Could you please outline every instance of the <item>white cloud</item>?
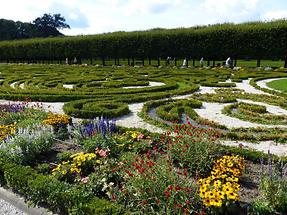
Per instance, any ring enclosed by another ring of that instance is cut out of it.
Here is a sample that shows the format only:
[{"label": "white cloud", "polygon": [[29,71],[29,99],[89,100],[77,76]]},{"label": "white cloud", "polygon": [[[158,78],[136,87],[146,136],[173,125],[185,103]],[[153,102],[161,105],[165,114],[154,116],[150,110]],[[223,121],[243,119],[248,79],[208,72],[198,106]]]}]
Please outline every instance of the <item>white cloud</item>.
[{"label": "white cloud", "polygon": [[53,0],[47,0],[43,1],[37,0],[12,0],[6,1],[2,0],[0,10],[1,18],[17,20],[28,22],[32,21],[45,13],[61,13],[66,18],[67,23],[71,25],[72,29],[66,29],[61,32],[69,35],[82,34],[91,34],[114,31],[128,31],[149,29],[159,27],[165,28],[188,27],[196,25],[200,25],[227,22],[234,22],[236,23],[248,21],[253,21],[261,19],[269,19],[286,17],[287,5],[284,0],[272,0],[272,4],[269,0],[143,0]]},{"label": "white cloud", "polygon": [[281,19],[283,18],[287,19],[287,10],[278,10],[274,11],[269,11],[264,14],[263,13],[262,19],[265,20]]},{"label": "white cloud", "polygon": [[260,3],[259,0],[215,0],[217,1],[211,0],[206,0],[202,2],[201,7],[202,11],[204,11],[208,16],[210,21],[214,23],[221,22],[238,22],[238,21],[247,19],[253,16],[256,11],[258,4]]}]

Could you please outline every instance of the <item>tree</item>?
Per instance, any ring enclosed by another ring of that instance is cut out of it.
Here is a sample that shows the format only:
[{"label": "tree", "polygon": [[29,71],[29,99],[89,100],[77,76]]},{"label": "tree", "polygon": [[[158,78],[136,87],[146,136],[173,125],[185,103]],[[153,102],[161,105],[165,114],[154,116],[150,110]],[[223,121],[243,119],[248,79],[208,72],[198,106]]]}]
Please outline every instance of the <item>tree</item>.
[{"label": "tree", "polygon": [[37,36],[43,37],[54,36],[58,36],[63,35],[58,31],[59,29],[70,28],[70,26],[69,25],[65,23],[65,18],[60,15],[62,14],[52,14],[54,15],[49,14],[45,14],[41,17],[39,17],[34,20],[33,23],[38,30],[39,31],[39,35]]}]

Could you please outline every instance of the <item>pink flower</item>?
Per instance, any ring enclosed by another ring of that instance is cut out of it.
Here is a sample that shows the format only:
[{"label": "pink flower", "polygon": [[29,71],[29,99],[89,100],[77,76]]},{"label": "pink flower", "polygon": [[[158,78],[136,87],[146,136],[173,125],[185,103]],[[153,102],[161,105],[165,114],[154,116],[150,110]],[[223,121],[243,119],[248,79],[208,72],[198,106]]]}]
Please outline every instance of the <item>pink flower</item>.
[{"label": "pink flower", "polygon": [[139,139],[143,139],[144,137],[144,133],[143,135],[142,133],[138,135],[137,137],[138,141]]},{"label": "pink flower", "polygon": [[99,150],[99,152],[98,152],[101,157],[105,157],[109,154],[107,153],[111,150],[101,150],[103,149]]},{"label": "pink flower", "polygon": [[81,182],[85,184],[88,183],[89,179],[89,177],[88,176],[83,178],[82,177]]}]

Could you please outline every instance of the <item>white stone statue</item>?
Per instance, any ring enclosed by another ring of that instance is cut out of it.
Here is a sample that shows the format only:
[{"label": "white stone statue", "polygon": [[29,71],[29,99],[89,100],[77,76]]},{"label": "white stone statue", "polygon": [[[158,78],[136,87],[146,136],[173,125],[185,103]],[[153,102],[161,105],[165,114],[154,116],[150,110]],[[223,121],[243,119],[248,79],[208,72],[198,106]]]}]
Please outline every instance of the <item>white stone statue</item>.
[{"label": "white stone statue", "polygon": [[203,67],[204,63],[204,61],[203,56],[200,60],[200,66]]},{"label": "white stone statue", "polygon": [[228,57],[225,63],[225,66],[229,68],[231,63],[231,59],[232,58]]}]

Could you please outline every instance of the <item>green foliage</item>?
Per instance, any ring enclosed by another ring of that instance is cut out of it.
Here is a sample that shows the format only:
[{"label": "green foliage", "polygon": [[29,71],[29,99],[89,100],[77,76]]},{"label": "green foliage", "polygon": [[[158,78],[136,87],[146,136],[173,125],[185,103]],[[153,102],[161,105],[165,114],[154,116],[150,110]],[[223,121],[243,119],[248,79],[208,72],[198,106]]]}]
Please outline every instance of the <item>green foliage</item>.
[{"label": "green foliage", "polygon": [[165,140],[169,145],[170,155],[178,167],[186,168],[194,175],[199,176],[206,176],[211,169],[213,162],[217,159],[222,155],[221,146],[216,142],[217,140],[216,136],[219,134],[214,130],[195,129],[191,126],[187,125],[183,125],[180,127],[176,125],[175,131],[176,137],[166,137],[167,139]]},{"label": "green foliage", "polygon": [[197,186],[188,179],[188,172],[184,175],[180,176],[172,166],[172,161],[166,156],[162,156],[154,160],[153,155],[147,154],[145,158],[136,156],[130,160],[124,161],[123,165],[120,166],[116,173],[122,176],[125,182],[125,186],[123,188],[121,184],[114,189],[112,197],[115,201],[125,205],[129,209],[132,211],[140,211],[144,214],[152,214],[156,213],[163,214],[180,214],[185,211],[190,213],[195,212],[198,210],[197,206],[199,198],[197,191]]},{"label": "green foliage", "polygon": [[266,59],[282,58],[285,54],[286,40],[287,36],[286,29],[287,27],[286,20],[276,20],[278,21],[235,24],[229,23],[189,28],[150,30],[151,31],[118,32],[86,36],[26,40],[20,41],[4,42],[0,43],[0,51],[2,59],[17,59],[31,57],[38,59],[63,59],[63,55],[71,58],[75,56],[79,58],[89,58],[92,56],[104,59],[110,57],[119,57],[123,58],[132,57],[141,59],[150,57],[155,59],[156,57],[175,56],[179,58],[189,57],[198,59],[203,56],[207,59],[225,59],[227,55],[233,58],[243,58],[247,57],[255,59]]},{"label": "green foliage", "polygon": [[280,125],[284,125],[287,121],[287,117],[284,115],[277,115],[268,113],[265,106],[252,104],[244,103],[235,103],[237,104],[233,104],[223,107],[225,108],[221,112],[229,116],[241,119],[245,121],[249,121],[264,124]]},{"label": "green foliage", "polygon": [[8,186],[28,198],[33,204],[38,205],[44,204],[49,206],[50,210],[56,213],[63,214],[94,214],[89,212],[97,211],[97,214],[108,214],[109,212],[119,214],[124,214],[125,212],[123,207],[95,197],[91,193],[86,191],[83,186],[75,186],[59,181],[51,176],[45,176],[37,173],[29,167],[25,167],[6,162],[2,159],[0,159],[0,172],[4,172],[4,179]]},{"label": "green foliage", "polygon": [[42,126],[38,126],[35,128],[19,128],[16,135],[9,138],[4,141],[2,141],[1,146],[0,152],[1,156],[8,158],[10,160],[20,164],[28,164],[32,163],[38,159],[41,154],[45,153],[50,151],[54,143],[54,135],[50,129],[46,127]]}]

